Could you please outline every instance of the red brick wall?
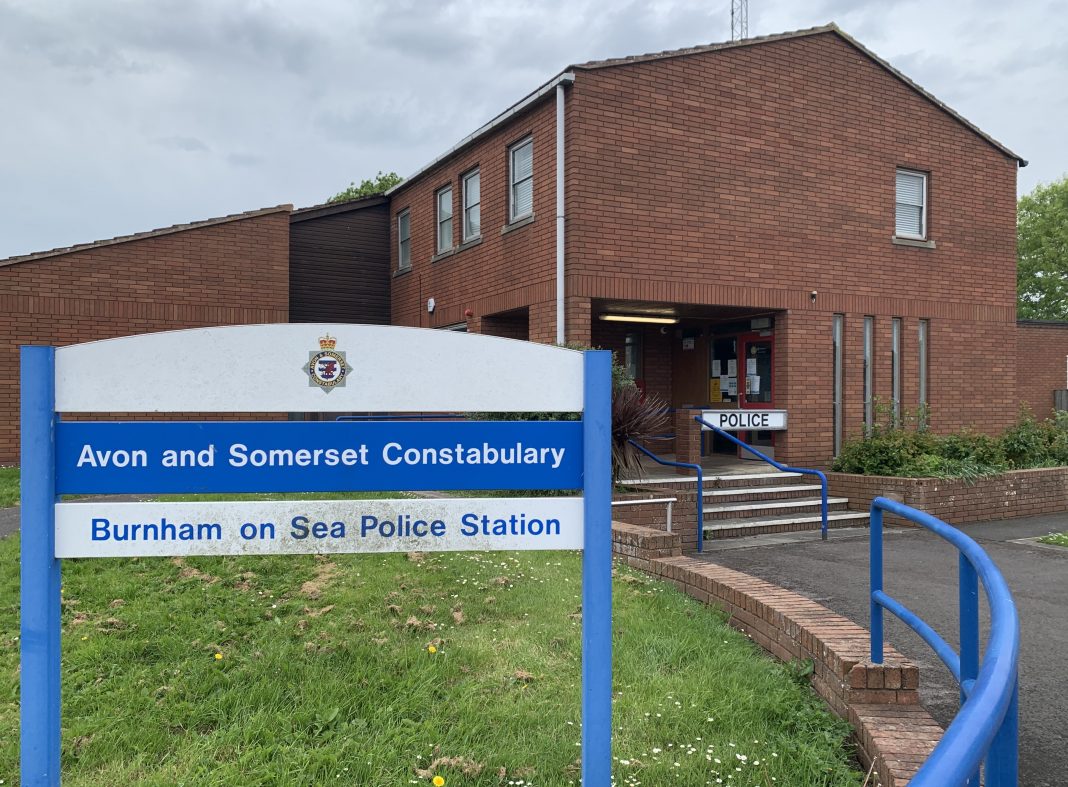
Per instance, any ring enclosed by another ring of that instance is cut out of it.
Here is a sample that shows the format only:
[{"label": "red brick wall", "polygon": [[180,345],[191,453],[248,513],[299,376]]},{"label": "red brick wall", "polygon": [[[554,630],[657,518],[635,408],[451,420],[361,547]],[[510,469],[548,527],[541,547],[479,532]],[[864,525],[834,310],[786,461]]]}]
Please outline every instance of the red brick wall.
[{"label": "red brick wall", "polygon": [[[571,101],[568,159],[568,293],[598,299],[741,306],[776,310],[776,404],[790,410],[790,430],[779,439],[778,456],[794,462],[825,464],[832,452],[831,324],[834,312],[846,314],[845,370],[846,436],[860,434],[863,425],[862,316],[875,315],[874,394],[886,403],[891,399],[890,348],[891,317],[903,317],[902,404],[906,411],[918,405],[917,320],[930,319],[929,397],[933,428],[942,431],[967,426],[994,432],[1013,420],[1016,369],[1013,353],[990,351],[1011,341],[1015,315],[1015,162],[832,33],[695,56],[578,73]],[[893,245],[895,169],[899,166],[929,171],[929,234],[935,249]]]},{"label": "red brick wall", "polygon": [[273,213],[0,266],[0,463],[18,462],[18,346],[22,344],[49,344],[58,346],[148,332],[215,325],[288,322],[288,273],[289,211],[284,209]]},{"label": "red brick wall", "polygon": [[[555,160],[555,110],[551,101],[542,103],[486,136],[477,144],[443,162],[391,196],[391,263],[394,273],[392,293],[393,324],[426,327],[441,327],[465,321],[465,309],[475,314],[468,327],[477,331],[480,318],[529,306],[530,340],[553,341],[555,337],[554,277],[555,273],[555,194],[553,187]],[[481,242],[432,262],[436,252],[436,191],[451,183],[453,190],[453,238],[456,245],[462,244],[462,176],[477,166],[480,170]],[[508,146],[530,135],[533,139],[534,190],[533,221],[501,234],[508,225]],[[407,208],[410,212],[411,244],[411,269],[397,274],[397,215]],[[427,310],[427,299],[434,298],[437,306],[431,315]]]},{"label": "red brick wall", "polygon": [[[828,473],[829,494],[850,498],[850,506],[859,510],[867,510],[875,496],[883,496],[929,513],[953,525],[984,521],[1063,512],[1068,510],[1068,468],[1054,467],[1008,472],[970,482],[958,479],[881,477],[838,473]],[[896,516],[886,515],[888,523],[906,524]]]},{"label": "red brick wall", "polygon": [[[1003,349],[1015,337],[1015,196],[1017,163],[832,32],[715,52],[593,70],[578,68],[567,98],[567,295],[568,339],[616,342],[595,320],[604,305],[671,303],[693,308],[740,307],[776,313],[776,405],[790,410],[790,428],[776,452],[785,461],[824,464],[831,458],[831,326],[833,313],[846,314],[845,436],[860,434],[863,424],[861,327],[863,315],[876,316],[874,394],[890,400],[890,318],[903,317],[902,406],[908,411],[918,404],[916,333],[919,319],[930,320],[929,402],[933,429],[1001,430],[1015,417],[1016,357]],[[430,326],[459,322],[466,307],[480,316],[530,306],[530,339],[548,341],[554,336],[554,102],[547,99],[439,165],[394,195],[393,214],[411,207],[413,270],[394,279],[393,310],[395,323]],[[451,181],[454,189],[454,216],[460,217],[460,176],[475,164],[481,165],[483,243],[434,262],[434,190]],[[937,248],[918,248],[893,243],[896,167],[929,172],[929,235]],[[535,222],[504,235],[508,144],[532,132],[535,146]],[[428,296],[439,304],[433,317],[425,313]]]},{"label": "red brick wall", "polygon": [[1020,403],[1028,406],[1039,419],[1049,417],[1053,411],[1053,390],[1068,388],[1068,323],[1047,325],[1020,323],[1017,327],[1017,393]]}]

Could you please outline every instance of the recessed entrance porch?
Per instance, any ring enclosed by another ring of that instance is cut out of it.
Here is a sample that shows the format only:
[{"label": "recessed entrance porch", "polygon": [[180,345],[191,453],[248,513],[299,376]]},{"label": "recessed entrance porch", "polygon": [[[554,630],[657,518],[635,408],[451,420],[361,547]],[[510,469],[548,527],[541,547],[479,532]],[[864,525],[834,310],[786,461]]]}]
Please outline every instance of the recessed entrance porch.
[{"label": "recessed entrance porch", "polygon": [[[672,411],[683,410],[775,410],[778,396],[775,325],[777,312],[736,306],[680,304],[628,301],[594,300],[591,304],[591,344],[613,350],[643,391],[660,398]],[[706,433],[701,439],[701,456],[737,457],[750,467],[753,457],[722,438]],[[756,430],[738,429],[737,437],[774,457],[776,432],[770,429]],[[659,453],[680,452],[677,442],[649,446]],[[674,417],[670,429],[677,434]]]}]

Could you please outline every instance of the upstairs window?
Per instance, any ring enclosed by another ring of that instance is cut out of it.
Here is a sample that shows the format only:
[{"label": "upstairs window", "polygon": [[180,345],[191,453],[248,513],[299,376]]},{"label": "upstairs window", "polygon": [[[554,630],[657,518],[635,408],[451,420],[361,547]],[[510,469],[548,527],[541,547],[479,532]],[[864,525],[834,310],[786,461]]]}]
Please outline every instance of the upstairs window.
[{"label": "upstairs window", "polygon": [[927,174],[902,169],[898,169],[896,175],[896,198],[895,237],[925,240],[926,236],[927,208]]},{"label": "upstairs window", "polygon": [[404,209],[397,217],[398,253],[398,270],[406,270],[411,267],[410,244],[410,212]]},{"label": "upstairs window", "polygon": [[510,189],[509,201],[510,205],[510,222],[532,215],[533,178],[533,145],[531,137],[513,146],[509,151]]},{"label": "upstairs window", "polygon": [[477,169],[463,177],[463,238],[465,242],[480,237],[480,173]]},{"label": "upstairs window", "polygon": [[450,186],[437,191],[437,252],[441,253],[452,249],[453,244],[452,225],[452,188]]}]

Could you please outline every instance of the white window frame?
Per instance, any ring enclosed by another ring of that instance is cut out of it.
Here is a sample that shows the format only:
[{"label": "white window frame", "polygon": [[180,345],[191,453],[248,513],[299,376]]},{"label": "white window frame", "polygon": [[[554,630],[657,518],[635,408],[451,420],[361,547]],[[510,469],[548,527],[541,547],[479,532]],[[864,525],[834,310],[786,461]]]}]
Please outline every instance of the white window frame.
[{"label": "white window frame", "polygon": [[[480,199],[481,188],[480,183],[480,169],[476,168],[462,176],[463,212],[463,241],[467,242],[481,237]],[[471,180],[478,180],[478,200],[474,202],[469,202],[470,191],[469,187]],[[478,224],[478,231],[470,232],[470,216],[472,210],[477,211],[479,217]]]},{"label": "white window frame", "polygon": [[[533,215],[533,173],[534,169],[533,154],[533,136],[529,136],[509,147],[509,219],[511,223]],[[515,175],[515,154],[526,146],[530,146],[531,156],[531,172],[529,176],[517,181]],[[516,191],[519,186],[527,181],[531,182],[531,201],[529,210],[521,214],[516,213]]]},{"label": "white window frame", "polygon": [[[436,249],[438,254],[450,251],[453,247],[453,241],[454,237],[453,226],[452,184],[435,191],[436,215]],[[443,228],[447,223],[449,232],[448,245],[443,244]],[[447,194],[448,215],[443,217],[442,208],[443,198]]]},{"label": "white window frame", "polygon": [[[410,209],[404,209],[397,214],[398,258],[398,271],[409,270],[411,267],[411,242]],[[407,224],[407,235],[402,234],[402,224]]]},{"label": "white window frame", "polygon": [[[928,173],[898,167],[895,172],[895,237],[916,240],[927,240],[928,193]],[[901,204],[898,198],[897,189],[897,179],[899,175],[903,175],[920,178],[922,184],[920,210],[920,234],[902,233],[897,233],[897,205]]]}]

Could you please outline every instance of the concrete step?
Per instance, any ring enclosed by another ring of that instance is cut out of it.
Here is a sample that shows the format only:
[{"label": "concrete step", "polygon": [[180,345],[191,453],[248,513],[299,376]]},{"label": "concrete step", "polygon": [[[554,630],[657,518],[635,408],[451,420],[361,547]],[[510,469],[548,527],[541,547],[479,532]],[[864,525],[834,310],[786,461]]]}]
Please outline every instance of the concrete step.
[{"label": "concrete step", "polygon": [[[775,516],[758,518],[717,520],[714,525],[704,525],[704,539],[738,538],[746,536],[799,531],[818,531],[821,526],[821,518],[819,514],[812,516]],[[840,511],[828,514],[828,528],[868,526],[868,512]]]},{"label": "concrete step", "polygon": [[704,479],[706,489],[712,488],[719,489],[737,487],[751,487],[780,484],[805,477],[804,474],[793,472],[783,472],[771,470],[762,472],[713,475],[706,475]]},{"label": "concrete step", "polygon": [[710,489],[706,487],[703,493],[703,497],[724,500],[728,498],[736,498],[740,501],[751,497],[786,496],[798,496],[819,495],[821,487],[817,485],[805,484],[791,484],[779,486],[771,486],[716,488]]},{"label": "concrete step", "polygon": [[[804,477],[801,473],[772,471],[774,472],[723,474],[705,474],[703,479],[705,490],[712,489],[722,489],[734,487],[750,487],[780,484],[784,481]],[[667,487],[678,485],[692,486],[696,484],[696,476],[691,474],[671,476],[638,478],[620,481],[620,485],[631,486],[663,486]]]},{"label": "concrete step", "polygon": [[[821,505],[820,497],[812,498],[781,500],[768,500],[710,505],[703,506],[703,513],[706,519],[728,519],[746,517],[758,518],[778,515],[812,513],[819,513]],[[828,499],[828,512],[845,510],[849,501],[848,498],[833,497]]]}]

